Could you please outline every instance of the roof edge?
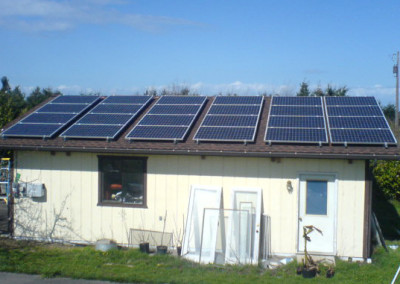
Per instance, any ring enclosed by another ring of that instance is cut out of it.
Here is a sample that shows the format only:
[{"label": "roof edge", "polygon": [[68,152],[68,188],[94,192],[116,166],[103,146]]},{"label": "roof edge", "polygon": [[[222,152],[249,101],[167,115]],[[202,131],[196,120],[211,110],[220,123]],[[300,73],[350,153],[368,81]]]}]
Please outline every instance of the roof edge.
[{"label": "roof edge", "polygon": [[319,159],[336,159],[359,160],[400,160],[400,154],[359,154],[327,153],[295,152],[274,152],[270,151],[262,152],[251,152],[245,151],[241,152],[233,151],[208,151],[186,150],[164,150],[156,149],[158,150],[146,149],[107,148],[83,147],[84,148],[71,147],[25,146],[14,146],[11,148],[6,148],[0,147],[6,150],[11,150],[16,151],[20,150],[29,151],[45,151],[68,152],[104,153],[123,154],[161,155],[176,155],[199,156],[218,156],[241,157],[279,158],[296,158]]}]

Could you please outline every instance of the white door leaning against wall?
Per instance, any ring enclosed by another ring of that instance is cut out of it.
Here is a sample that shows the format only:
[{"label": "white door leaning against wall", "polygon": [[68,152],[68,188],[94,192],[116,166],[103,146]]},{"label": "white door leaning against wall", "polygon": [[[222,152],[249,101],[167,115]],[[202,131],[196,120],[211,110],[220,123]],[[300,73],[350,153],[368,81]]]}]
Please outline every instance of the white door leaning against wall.
[{"label": "white door leaning against wall", "polygon": [[301,174],[299,180],[299,210],[298,233],[298,252],[300,253],[304,252],[303,226],[311,225],[321,230],[323,234],[321,234],[314,230],[309,236],[311,241],[307,243],[307,249],[309,252],[326,255],[334,255],[336,250],[336,232],[335,228],[337,201],[337,191],[336,176],[327,174]]}]

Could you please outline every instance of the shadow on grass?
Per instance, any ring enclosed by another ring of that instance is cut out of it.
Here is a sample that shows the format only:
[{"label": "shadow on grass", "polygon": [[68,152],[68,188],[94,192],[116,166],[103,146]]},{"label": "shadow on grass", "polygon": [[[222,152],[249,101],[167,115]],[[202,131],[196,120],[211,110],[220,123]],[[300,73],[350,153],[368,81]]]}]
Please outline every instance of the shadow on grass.
[{"label": "shadow on grass", "polygon": [[382,231],[383,235],[386,240],[400,240],[400,202],[395,200],[389,200],[384,197],[379,191],[374,189],[373,194],[372,210],[375,214],[377,218]]}]

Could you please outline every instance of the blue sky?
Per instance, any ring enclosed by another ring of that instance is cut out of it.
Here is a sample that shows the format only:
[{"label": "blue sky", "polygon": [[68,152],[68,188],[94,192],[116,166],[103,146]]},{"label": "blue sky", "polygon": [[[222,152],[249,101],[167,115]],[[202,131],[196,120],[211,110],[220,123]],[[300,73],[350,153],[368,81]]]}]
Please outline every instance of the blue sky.
[{"label": "blue sky", "polygon": [[400,47],[399,24],[400,1],[297,1],[293,0],[261,1],[178,1],[76,0],[62,1],[40,0],[0,0],[0,76],[8,76],[11,86],[19,85],[27,92],[36,86],[59,89],[65,94],[77,94],[83,92],[100,92],[104,94],[131,94],[142,92],[147,88],[161,89],[176,86],[187,86],[204,95],[214,95],[218,93],[234,92],[244,95],[257,95],[263,92],[294,95],[302,81],[307,81],[313,88],[330,84],[337,87],[348,86],[351,95],[374,95],[384,104],[394,102],[395,82],[392,72],[393,61],[392,56]]}]

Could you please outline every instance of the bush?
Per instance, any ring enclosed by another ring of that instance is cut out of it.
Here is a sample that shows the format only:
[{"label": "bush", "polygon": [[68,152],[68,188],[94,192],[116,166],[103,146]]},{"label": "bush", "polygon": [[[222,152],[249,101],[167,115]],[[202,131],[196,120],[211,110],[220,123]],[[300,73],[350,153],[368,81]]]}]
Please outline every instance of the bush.
[{"label": "bush", "polygon": [[377,161],[374,166],[373,170],[373,174],[379,188],[387,198],[400,200],[400,161]]}]

